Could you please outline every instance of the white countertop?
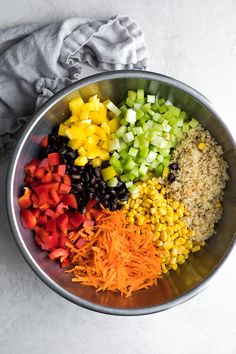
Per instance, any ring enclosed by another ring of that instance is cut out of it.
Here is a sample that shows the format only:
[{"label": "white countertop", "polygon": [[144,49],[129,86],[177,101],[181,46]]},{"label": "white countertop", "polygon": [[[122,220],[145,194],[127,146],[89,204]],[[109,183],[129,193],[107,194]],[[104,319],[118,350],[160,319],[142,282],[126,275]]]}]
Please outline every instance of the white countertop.
[{"label": "white countertop", "polygon": [[[171,353],[180,354],[236,354],[236,254],[235,249],[205,291],[187,303],[162,313],[139,317],[116,317],[95,313],[73,305],[54,293],[40,281],[24,261],[14,242],[7,222],[4,201],[4,185],[7,163],[0,163],[0,170],[0,308],[0,354],[30,354],[53,353],[70,354],[74,353],[89,354],[144,354],[148,353],[167,354]],[[44,23],[77,15],[86,17],[107,18],[116,14],[127,14],[137,22],[144,32],[150,55],[149,70],[172,76],[194,87],[210,99],[221,114],[236,139],[236,91],[235,87],[236,75],[236,0],[196,0],[81,0],[1,0],[0,27],[34,21]],[[84,75],[90,74],[87,69]]]}]

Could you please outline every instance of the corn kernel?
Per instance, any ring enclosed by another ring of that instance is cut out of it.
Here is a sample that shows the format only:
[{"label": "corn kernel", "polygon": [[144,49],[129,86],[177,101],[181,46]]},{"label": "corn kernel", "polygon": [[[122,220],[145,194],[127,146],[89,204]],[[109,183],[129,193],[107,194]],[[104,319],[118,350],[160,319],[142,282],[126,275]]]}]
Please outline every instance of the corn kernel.
[{"label": "corn kernel", "polygon": [[194,253],[195,253],[201,250],[201,247],[198,245],[197,245],[193,247],[191,251]]},{"label": "corn kernel", "polygon": [[202,142],[200,142],[197,147],[199,147],[197,148],[201,151],[204,151],[206,147],[206,144]]}]

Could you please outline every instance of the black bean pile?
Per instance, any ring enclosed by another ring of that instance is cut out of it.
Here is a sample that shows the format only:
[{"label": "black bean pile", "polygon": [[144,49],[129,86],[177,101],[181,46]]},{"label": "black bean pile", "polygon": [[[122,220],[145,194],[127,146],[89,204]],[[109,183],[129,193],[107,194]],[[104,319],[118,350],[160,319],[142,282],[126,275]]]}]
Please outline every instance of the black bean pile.
[{"label": "black bean pile", "polygon": [[92,198],[98,202],[94,207],[101,208],[100,204],[105,207],[111,210],[118,210],[122,205],[122,201],[127,201],[129,197],[129,193],[124,183],[120,182],[117,187],[109,187],[102,178],[101,169],[108,166],[108,161],[103,162],[102,166],[94,168],[90,162],[83,167],[75,166],[74,161],[78,156],[78,152],[67,146],[69,139],[65,137],[58,136],[55,131],[50,135],[48,137],[48,148],[43,148],[42,146],[39,156],[41,158],[45,158],[49,153],[56,152],[60,153],[61,163],[67,165],[67,172],[70,176],[72,181],[72,187],[71,191],[76,197],[78,204],[78,208],[81,213],[85,213],[87,204]]},{"label": "black bean pile", "polygon": [[171,171],[168,176],[169,183],[170,181],[171,183],[175,181],[175,174],[179,167],[177,163],[174,162],[170,164],[169,167]]}]

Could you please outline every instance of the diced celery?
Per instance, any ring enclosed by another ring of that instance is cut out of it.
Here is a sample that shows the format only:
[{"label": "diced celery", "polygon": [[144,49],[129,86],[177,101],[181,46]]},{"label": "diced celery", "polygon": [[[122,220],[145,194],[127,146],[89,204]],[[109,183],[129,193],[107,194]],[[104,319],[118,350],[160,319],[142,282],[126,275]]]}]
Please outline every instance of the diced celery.
[{"label": "diced celery", "polygon": [[143,163],[142,163],[139,169],[139,173],[141,176],[145,176],[146,175],[148,171],[148,167]]},{"label": "diced celery", "polygon": [[111,152],[115,150],[119,151],[120,149],[120,144],[119,139],[115,138],[117,139],[114,139],[110,140],[109,145],[108,151],[109,150]]},{"label": "diced celery", "polygon": [[161,114],[157,112],[153,115],[152,119],[156,122],[158,122],[160,117],[161,117]]},{"label": "diced celery", "polygon": [[108,182],[108,186],[111,187],[116,187],[117,186],[119,182],[117,178],[118,177],[115,177],[111,178]]},{"label": "diced celery", "polygon": [[151,108],[154,112],[158,112],[159,108],[159,105],[156,101],[155,103],[151,105]]},{"label": "diced celery", "polygon": [[126,183],[126,187],[129,188],[133,186],[133,182],[131,181],[127,182]]},{"label": "diced celery", "polygon": [[133,195],[138,195],[139,193],[139,188],[135,185],[131,185],[133,186],[129,187],[129,192]]},{"label": "diced celery", "polygon": [[132,98],[127,97],[126,102],[126,104],[127,106],[132,108],[134,105],[134,100],[130,99]]},{"label": "diced celery", "polygon": [[187,117],[187,113],[185,111],[181,111],[180,114],[179,118],[185,120]]},{"label": "diced celery", "polygon": [[142,157],[146,158],[148,155],[149,151],[148,147],[144,146],[141,146],[140,148],[139,155]]},{"label": "diced celery", "polygon": [[139,108],[136,112],[136,118],[137,120],[140,119],[144,116],[144,112],[140,109]]},{"label": "diced celery", "polygon": [[112,157],[119,159],[120,157],[120,155],[115,151],[112,155]]},{"label": "diced celery", "polygon": [[168,123],[165,128],[164,127],[163,131],[169,133],[171,130],[172,128]]},{"label": "diced celery", "polygon": [[126,127],[125,126],[121,126],[117,129],[116,134],[117,137],[122,137],[126,132]]},{"label": "diced celery", "polygon": [[163,160],[162,162],[163,166],[169,166],[170,162],[170,156],[166,156]]},{"label": "diced celery", "polygon": [[162,162],[164,158],[163,155],[158,154],[156,161],[159,163],[163,163]]},{"label": "diced celery", "polygon": [[157,152],[158,152],[158,148],[154,146],[151,145],[150,150],[150,151]]},{"label": "diced celery", "polygon": [[119,108],[121,112],[122,113],[123,113],[127,110],[127,106],[124,104],[119,107]]},{"label": "diced celery", "polygon": [[151,104],[149,103],[147,103],[143,105],[142,108],[143,112],[147,113],[151,108]]},{"label": "diced celery", "polygon": [[175,124],[179,127],[182,127],[184,122],[182,121],[184,120],[180,119],[176,121],[178,122]]},{"label": "diced celery", "polygon": [[141,165],[145,160],[146,159],[140,156],[138,156],[137,158],[136,156],[135,162],[136,160],[136,164]]},{"label": "diced celery", "polygon": [[155,169],[156,169],[159,163],[157,160],[154,160],[151,164],[152,168]]},{"label": "diced celery", "polygon": [[189,123],[185,122],[187,123],[183,123],[183,132],[186,133],[189,131]]},{"label": "diced celery", "polygon": [[128,151],[126,150],[121,150],[120,153],[120,155],[122,159],[126,159],[128,155]]},{"label": "diced celery", "polygon": [[139,100],[143,100],[144,98],[144,90],[142,89],[138,89],[137,92],[137,99]]},{"label": "diced celery", "polygon": [[123,167],[124,167],[124,170],[128,170],[129,171],[136,166],[136,162],[130,158],[128,158],[128,159],[125,163]]},{"label": "diced celery", "polygon": [[124,134],[123,138],[124,142],[128,143],[134,140],[134,136],[132,132],[127,132],[129,133]]},{"label": "diced celery", "polygon": [[158,103],[160,106],[165,104],[165,99],[163,98],[159,98],[158,101]]},{"label": "diced celery", "polygon": [[138,153],[139,150],[137,148],[131,147],[129,151],[129,155],[133,157],[136,157]]},{"label": "diced celery", "polygon": [[[179,108],[172,105],[170,105],[169,104],[168,109],[175,117],[179,118],[181,110]],[[166,104],[167,106],[167,103]]]},{"label": "diced celery", "polygon": [[140,135],[143,134],[143,131],[142,127],[137,127],[135,128],[136,130],[136,135]]},{"label": "diced celery", "polygon": [[197,127],[199,124],[199,122],[194,118],[192,118],[189,123],[189,126],[193,128]]},{"label": "diced celery", "polygon": [[135,91],[129,90],[128,93],[128,98],[129,98],[134,101],[136,99],[137,93]]},{"label": "diced celery", "polygon": [[150,103],[154,103],[156,99],[154,95],[147,95],[147,102]]},{"label": "diced celery", "polygon": [[168,108],[166,105],[161,105],[159,108],[159,113],[163,113],[167,112]]},{"label": "diced celery", "polygon": [[161,176],[163,171],[163,165],[161,164],[159,164],[156,169],[156,172],[157,176]]},{"label": "diced celery", "polygon": [[134,107],[133,105],[134,110],[136,110],[136,111],[140,109],[142,105],[141,103],[134,103]]},{"label": "diced celery", "polygon": [[136,121],[136,111],[132,109],[128,109],[125,113],[125,116],[124,117],[129,124],[130,122],[130,125],[134,125]]},{"label": "diced celery", "polygon": [[109,100],[108,99],[108,103],[106,103],[106,107],[112,112],[116,115],[119,116],[121,112],[119,108],[115,105],[114,104],[114,103]]},{"label": "diced celery", "polygon": [[129,181],[129,179],[127,175],[125,174],[123,175],[122,175],[118,178],[122,181],[121,182],[125,183]]},{"label": "diced celery", "polygon": [[148,113],[152,118],[155,114],[155,111],[154,111],[150,109],[149,111],[148,109]]},{"label": "diced celery", "polygon": [[128,124],[128,123],[125,118],[122,118],[120,121],[121,126],[127,126]]},{"label": "diced celery", "polygon": [[123,173],[123,167],[121,161],[119,160],[115,157],[111,157],[109,161],[110,164],[120,176],[121,173]]},{"label": "diced celery", "polygon": [[146,160],[149,162],[153,162],[156,158],[157,157],[157,153],[152,151],[149,151],[148,155]]}]

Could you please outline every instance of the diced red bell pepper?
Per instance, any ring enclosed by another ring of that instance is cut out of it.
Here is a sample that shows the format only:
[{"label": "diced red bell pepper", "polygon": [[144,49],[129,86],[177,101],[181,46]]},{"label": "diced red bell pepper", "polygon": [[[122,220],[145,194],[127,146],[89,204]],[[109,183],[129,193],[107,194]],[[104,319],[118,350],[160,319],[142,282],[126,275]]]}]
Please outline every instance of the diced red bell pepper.
[{"label": "diced red bell pepper", "polygon": [[25,170],[28,176],[34,177],[34,175],[36,171],[38,165],[40,161],[41,160],[35,159],[31,160],[25,167]]},{"label": "diced red bell pepper", "polygon": [[80,249],[85,245],[86,241],[84,238],[80,238],[76,243],[76,247],[79,249]]},{"label": "diced red bell pepper", "polygon": [[68,194],[70,192],[71,188],[72,187],[66,184],[62,183],[61,183],[59,187],[59,193],[64,194]]},{"label": "diced red bell pepper", "polygon": [[44,203],[48,203],[49,196],[48,191],[44,191],[46,192],[42,192],[39,196],[39,205],[40,205]]},{"label": "diced red bell pepper", "polygon": [[60,154],[55,152],[56,153],[52,153],[48,154],[49,165],[51,166],[55,166],[60,165]]},{"label": "diced red bell pepper", "polygon": [[59,195],[55,189],[51,189],[50,192],[50,194],[52,198],[55,202],[57,205],[59,203],[61,199]]},{"label": "diced red bell pepper", "polygon": [[58,165],[56,170],[58,175],[60,175],[62,178],[65,174],[66,170],[66,165],[65,164],[63,165]]},{"label": "diced red bell pepper", "polygon": [[94,225],[94,221],[91,219],[86,217],[83,224],[85,226],[83,227],[89,226],[93,226]]},{"label": "diced red bell pepper", "polygon": [[51,218],[54,218],[55,216],[55,212],[53,210],[49,209],[48,208],[45,212],[45,216],[46,215]]},{"label": "diced red bell pepper", "polygon": [[53,179],[55,182],[59,182],[59,184],[62,180],[62,178],[59,174],[53,173]]},{"label": "diced red bell pepper", "polygon": [[62,214],[64,214],[65,210],[64,212],[64,209],[68,209],[68,206],[64,205],[63,203],[59,203],[56,208],[56,215],[58,216]]},{"label": "diced red bell pepper", "polygon": [[58,246],[62,248],[63,248],[67,247],[65,245],[68,241],[68,237],[64,234],[60,234],[59,239],[59,241]]},{"label": "diced red bell pepper", "polygon": [[56,221],[52,219],[51,219],[47,221],[46,226],[46,231],[50,232],[55,233],[57,232],[57,228]]},{"label": "diced red bell pepper", "polygon": [[42,178],[42,182],[45,183],[51,183],[53,179],[53,175],[51,171],[49,169]]},{"label": "diced red bell pepper", "polygon": [[71,179],[69,175],[67,174],[66,173],[63,177],[63,181],[65,185],[66,184],[70,186],[71,186]]},{"label": "diced red bell pepper", "polygon": [[41,184],[36,186],[32,186],[32,187],[39,197],[42,193],[44,193],[50,190],[51,189],[55,189],[57,192],[59,188],[59,183],[55,182],[51,182],[53,183],[49,183]]},{"label": "diced red bell pepper", "polygon": [[48,221],[47,215],[41,215],[38,219],[38,224],[42,225],[46,225]]},{"label": "diced red bell pepper", "polygon": [[59,257],[61,262],[62,262],[67,258],[69,254],[68,251],[62,248],[59,248],[53,251],[48,255],[51,260],[58,259]]},{"label": "diced red bell pepper", "polygon": [[62,200],[63,203],[68,206],[74,209],[77,209],[78,208],[77,201],[74,195],[75,194],[67,194],[69,195],[65,195]]},{"label": "diced red bell pepper", "polygon": [[45,243],[48,239],[49,235],[49,232],[46,231],[44,227],[40,227],[37,231],[37,233],[36,233],[39,238],[40,238],[41,242]]},{"label": "diced red bell pepper", "polygon": [[40,217],[41,213],[39,209],[37,208],[33,208],[31,211],[36,218],[37,219]]},{"label": "diced red bell pepper", "polygon": [[43,203],[39,205],[39,209],[42,211],[43,211],[49,208],[50,207],[49,203]]},{"label": "diced red bell pepper", "polygon": [[31,199],[32,199],[33,207],[34,208],[38,208],[39,204],[39,199],[36,194],[32,194]]},{"label": "diced red bell pepper", "polygon": [[25,229],[31,229],[35,226],[37,221],[36,218],[30,210],[26,209],[22,209],[20,212],[21,223]]},{"label": "diced red bell pepper", "polygon": [[24,194],[22,196],[18,198],[18,202],[21,209],[25,209],[29,208],[32,204],[32,202],[31,198],[32,192],[30,188],[26,187],[24,187]]},{"label": "diced red bell pepper", "polygon": [[67,215],[65,214],[60,215],[56,220],[57,222],[57,225],[61,231],[65,234],[67,233],[68,227],[68,220],[69,220]]},{"label": "diced red bell pepper", "polygon": [[48,136],[44,136],[40,142],[40,145],[43,147],[47,147],[48,145]]},{"label": "diced red bell pepper", "polygon": [[61,262],[61,266],[62,268],[66,268],[70,266],[71,265],[71,261],[67,258]]},{"label": "diced red bell pepper", "polygon": [[78,227],[82,224],[85,219],[85,216],[81,214],[76,210],[72,216],[71,218],[70,216],[70,222],[73,226],[77,228]]},{"label": "diced red bell pepper", "polygon": [[43,250],[50,251],[56,248],[57,250],[58,244],[58,234],[56,233],[53,234],[48,236],[48,238],[45,242],[41,244],[41,247]]},{"label": "diced red bell pepper", "polygon": [[31,185],[33,183],[34,179],[34,177],[28,176],[27,175],[24,179],[24,181],[26,184],[27,185]]},{"label": "diced red bell pepper", "polygon": [[48,158],[43,158],[45,159],[41,160],[38,166],[40,168],[48,168],[49,166],[49,162]]},{"label": "diced red bell pepper", "polygon": [[90,199],[92,200],[88,200],[90,201],[88,202],[86,207],[86,211],[88,211],[92,208],[97,204],[97,201],[94,199]]},{"label": "diced red bell pepper", "polygon": [[39,169],[38,167],[35,173],[35,177],[40,180],[41,180],[45,173],[45,168],[41,167]]}]

